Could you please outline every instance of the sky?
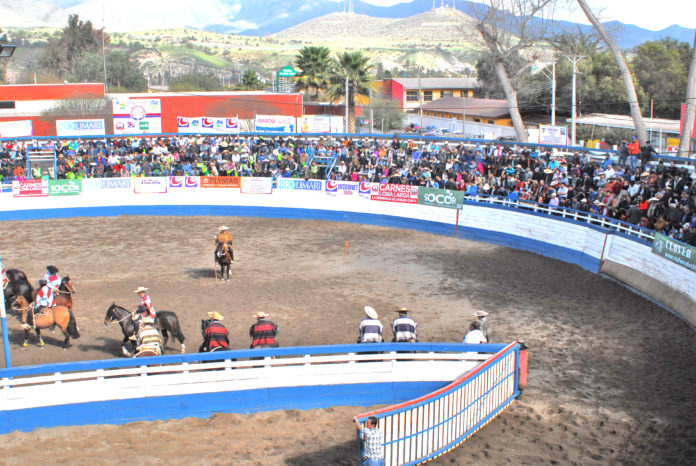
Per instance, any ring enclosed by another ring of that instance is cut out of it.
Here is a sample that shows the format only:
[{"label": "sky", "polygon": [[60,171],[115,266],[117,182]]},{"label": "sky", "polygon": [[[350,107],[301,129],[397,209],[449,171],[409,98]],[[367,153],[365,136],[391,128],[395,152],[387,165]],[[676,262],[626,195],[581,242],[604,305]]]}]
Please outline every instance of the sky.
[{"label": "sky", "polygon": [[[586,0],[594,13],[599,16],[602,22],[616,20],[651,30],[660,30],[674,24],[689,28],[696,28],[696,2],[691,0]],[[573,11],[557,12],[556,19],[569,20],[584,24],[589,24],[585,16],[579,8],[575,7]],[[388,6],[400,3],[408,3],[414,0],[361,0],[374,5]],[[569,5],[576,6],[576,2],[570,1]],[[436,0],[436,5],[440,5],[441,0]],[[446,0],[450,5],[453,0]]]}]

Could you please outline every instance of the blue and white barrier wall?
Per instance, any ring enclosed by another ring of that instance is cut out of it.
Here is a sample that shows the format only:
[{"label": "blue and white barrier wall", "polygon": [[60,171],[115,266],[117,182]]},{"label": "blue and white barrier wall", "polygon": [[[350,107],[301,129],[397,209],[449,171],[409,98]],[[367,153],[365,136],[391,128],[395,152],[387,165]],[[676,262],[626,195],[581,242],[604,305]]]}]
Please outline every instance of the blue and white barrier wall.
[{"label": "blue and white barrier wall", "polygon": [[370,415],[378,418],[378,428],[383,431],[385,465],[419,464],[435,458],[456,447],[502,412],[518,394],[519,357],[520,345],[515,342],[502,349],[473,370],[461,376],[448,385],[429,394],[407,402],[359,415],[358,420],[363,423]]},{"label": "blue and white barrier wall", "polygon": [[149,178],[120,178],[48,181],[44,187],[39,180],[31,186],[14,182],[12,189],[3,189],[0,195],[0,220],[85,216],[140,215],[220,215],[290,218],[341,221],[413,229],[439,234],[484,241],[533,252],[577,265],[594,273],[603,273],[624,283],[680,315],[696,326],[696,288],[690,285],[695,282],[696,272],[651,253],[653,232],[611,219],[569,210],[551,210],[546,206],[529,203],[514,202],[483,196],[460,198],[443,190],[431,190],[411,186],[311,180],[256,178],[153,177]]},{"label": "blue and white barrier wall", "polygon": [[[344,405],[370,405],[403,402],[442,388],[472,370],[482,373],[486,368],[478,369],[486,359],[501,351],[505,344],[474,345],[434,343],[347,345],[244,350],[131,359],[118,359],[20,367],[0,370],[0,435],[16,430],[28,431],[41,427],[110,423],[118,424],[136,421],[192,417],[207,417],[218,412],[248,413],[279,409],[308,409]],[[504,382],[509,390],[512,377]],[[493,397],[484,404],[493,403]]]}]

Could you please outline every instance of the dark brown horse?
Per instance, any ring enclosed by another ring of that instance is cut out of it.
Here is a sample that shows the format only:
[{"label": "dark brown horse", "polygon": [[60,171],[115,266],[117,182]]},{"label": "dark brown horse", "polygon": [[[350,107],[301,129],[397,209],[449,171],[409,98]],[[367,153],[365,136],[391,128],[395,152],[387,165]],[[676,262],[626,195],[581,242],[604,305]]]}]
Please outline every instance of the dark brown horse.
[{"label": "dark brown horse", "polygon": [[[221,279],[225,280],[225,274],[228,281],[230,280],[230,271],[232,260],[232,252],[230,246],[226,243],[220,243],[218,252],[217,250],[215,255],[217,264],[219,264],[221,268]],[[217,276],[217,271],[215,270],[216,278]]]},{"label": "dark brown horse", "polygon": [[[54,297],[55,299],[56,305],[60,305],[65,306],[72,310],[73,302],[72,294],[78,293],[75,288],[69,275],[66,275],[62,280],[60,285]],[[40,289],[32,290],[32,300],[35,301],[38,293]]]},{"label": "dark brown horse", "polygon": [[27,302],[23,295],[19,295],[14,301],[13,306],[21,311],[21,320],[25,333],[25,338],[22,346],[26,347],[28,343],[29,332],[33,327],[39,340],[39,346],[44,346],[44,342],[41,336],[40,329],[59,326],[65,337],[63,346],[67,349],[71,337],[75,339],[80,337],[75,318],[71,310],[65,306],[57,306],[48,309],[42,314],[35,315],[33,304]]}]

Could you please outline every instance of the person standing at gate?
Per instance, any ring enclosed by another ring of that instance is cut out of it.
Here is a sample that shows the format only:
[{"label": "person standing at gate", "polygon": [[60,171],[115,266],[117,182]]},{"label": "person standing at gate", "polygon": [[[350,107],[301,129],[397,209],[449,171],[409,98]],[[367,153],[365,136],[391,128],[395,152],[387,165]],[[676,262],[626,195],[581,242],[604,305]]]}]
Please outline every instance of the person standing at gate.
[{"label": "person standing at gate", "polygon": [[379,343],[383,342],[382,334],[383,330],[383,326],[379,320],[377,312],[371,306],[365,306],[364,310],[367,318],[362,320],[359,325],[359,334],[358,343]]},{"label": "person standing at gate", "polygon": [[361,449],[362,459],[362,466],[384,466],[384,449],[383,451],[384,436],[383,432],[378,427],[377,417],[371,416],[366,420],[365,427],[361,426],[356,415],[353,420],[362,440]]},{"label": "person standing at gate", "polygon": [[255,314],[257,321],[250,328],[249,333],[252,339],[252,342],[250,346],[250,349],[259,348],[279,347],[276,337],[278,332],[278,326],[271,321],[267,319],[271,315],[260,311]]},{"label": "person standing at gate", "polygon": [[491,342],[491,328],[489,323],[486,318],[489,314],[488,312],[479,310],[473,313],[473,316],[476,317],[480,329],[487,342]]},{"label": "person standing at gate", "polygon": [[417,342],[417,323],[407,315],[409,308],[403,307],[395,311],[400,315],[395,319],[393,320],[391,325],[393,336],[392,342]]}]

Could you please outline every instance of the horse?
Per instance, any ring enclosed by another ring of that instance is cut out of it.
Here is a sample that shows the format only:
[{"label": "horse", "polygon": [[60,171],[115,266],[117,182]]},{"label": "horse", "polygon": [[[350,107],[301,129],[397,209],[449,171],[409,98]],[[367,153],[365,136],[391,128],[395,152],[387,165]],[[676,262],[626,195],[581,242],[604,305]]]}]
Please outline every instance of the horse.
[{"label": "horse", "polygon": [[[107,310],[104,320],[106,327],[115,320],[120,324],[124,337],[122,344],[122,354],[127,357],[131,354],[126,347],[126,343],[135,339],[136,327],[132,317],[134,313],[122,307],[112,303]],[[154,327],[162,332],[164,341],[163,348],[166,347],[170,332],[177,338],[181,345],[181,354],[185,353],[184,336],[181,329],[178,318],[174,312],[164,310],[162,311],[157,311],[154,323]]]},{"label": "horse", "polygon": [[33,304],[27,302],[23,295],[18,295],[13,302],[13,308],[18,306],[21,313],[21,320],[25,335],[25,339],[21,346],[26,347],[28,344],[28,339],[30,331],[33,327],[39,340],[39,346],[44,347],[44,342],[41,336],[40,329],[59,326],[65,337],[63,347],[67,349],[71,337],[75,339],[80,337],[75,317],[70,309],[65,306],[57,306],[45,310],[43,314],[35,314]]},{"label": "horse", "polygon": [[4,291],[4,296],[6,308],[9,309],[18,296],[22,296],[27,303],[33,302],[32,294],[34,289],[30,282],[22,279],[9,281]]},{"label": "horse", "polygon": [[[61,281],[61,283],[54,297],[56,305],[62,305],[67,307],[72,310],[73,303],[72,294],[77,293],[70,276],[66,275]],[[35,301],[39,290],[37,289],[32,291],[32,300]]]},{"label": "horse", "polygon": [[217,264],[219,264],[221,268],[221,279],[225,279],[225,274],[226,272],[228,282],[230,279],[230,271],[232,260],[231,249],[227,243],[220,243],[217,250],[215,255]]},{"label": "horse", "polygon": [[29,282],[29,281],[26,275],[23,271],[16,269],[7,269],[5,273],[8,280],[10,282],[23,280]]}]

